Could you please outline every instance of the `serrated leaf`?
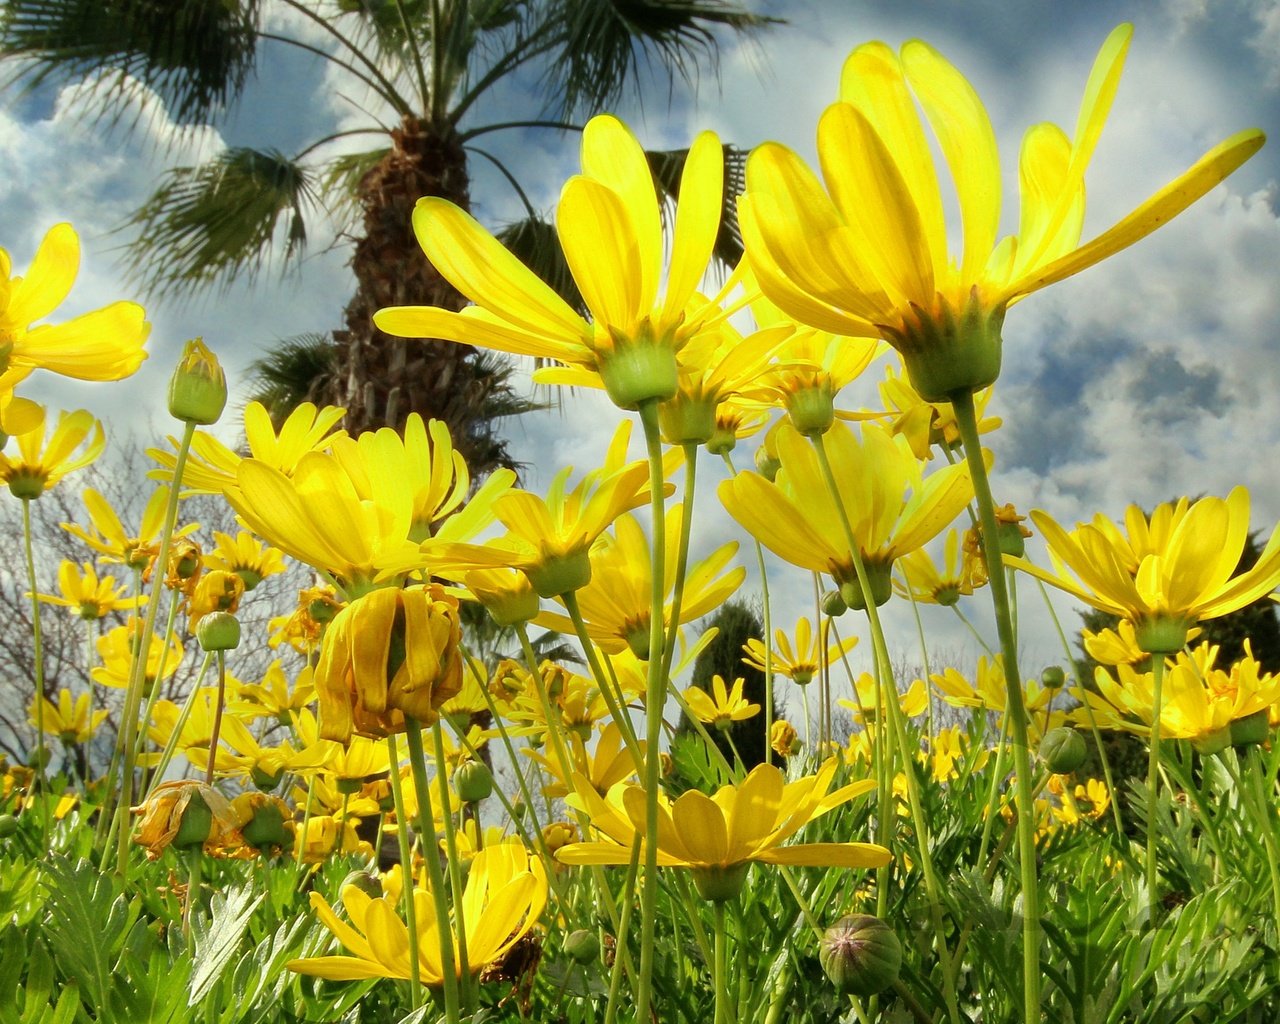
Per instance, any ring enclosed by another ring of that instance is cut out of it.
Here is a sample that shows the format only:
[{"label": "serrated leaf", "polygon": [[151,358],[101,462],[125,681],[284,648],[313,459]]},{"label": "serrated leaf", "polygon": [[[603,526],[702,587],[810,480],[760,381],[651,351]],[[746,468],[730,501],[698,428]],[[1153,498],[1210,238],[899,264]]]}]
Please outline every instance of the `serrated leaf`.
[{"label": "serrated leaf", "polygon": [[254,911],[262,900],[262,895],[254,897],[248,885],[232,889],[227,895],[215,894],[211,902],[211,911],[207,923],[201,918],[193,922],[196,949],[194,970],[187,1004],[193,1006],[206,997],[231,960],[248,927]]}]

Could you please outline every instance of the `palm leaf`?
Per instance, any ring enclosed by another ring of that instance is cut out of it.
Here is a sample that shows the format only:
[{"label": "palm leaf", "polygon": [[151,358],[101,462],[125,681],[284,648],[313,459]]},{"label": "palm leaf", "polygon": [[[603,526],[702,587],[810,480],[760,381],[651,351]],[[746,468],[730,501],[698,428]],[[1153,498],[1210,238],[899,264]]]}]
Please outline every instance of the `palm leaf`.
[{"label": "palm leaf", "polygon": [[246,389],[246,402],[257,401],[264,405],[274,425],[278,428],[293,410],[306,401],[317,401],[331,390],[331,385],[338,371],[336,347],[331,335],[311,332],[280,340],[274,348],[249,365],[250,376]]},{"label": "palm leaf", "polygon": [[189,0],[161,3],[151,0],[8,0],[0,17],[0,58],[19,58],[14,77],[32,89],[48,80],[67,81],[102,73],[109,87],[101,92],[99,113],[120,112],[121,100],[134,94],[139,83],[153,90],[164,99],[172,116],[184,124],[206,119],[239,96],[252,68],[258,36],[259,0]]},{"label": "palm leaf", "polygon": [[385,159],[391,147],[382,147],[373,150],[339,155],[325,165],[318,179],[318,194],[322,196],[329,212],[337,222],[339,227],[338,234],[354,226],[360,213],[360,200],[359,185],[366,175]]},{"label": "palm leaf", "polygon": [[564,112],[594,110],[609,105],[645,65],[656,65],[669,75],[695,84],[701,68],[716,69],[718,51],[715,30],[722,27],[744,34],[778,23],[776,19],[751,13],[727,0],[552,0],[546,6],[545,16],[563,25],[563,59],[553,62],[547,76],[552,95],[559,96]]},{"label": "palm leaf", "polygon": [[164,290],[182,297],[207,286],[225,287],[242,276],[252,280],[267,262],[274,244],[283,243],[285,268],[300,256],[306,241],[304,207],[315,202],[314,187],[306,170],[279,152],[235,147],[204,164],[170,170],[161,186],[125,226],[137,229],[136,240],[126,248],[126,263],[148,292]]}]

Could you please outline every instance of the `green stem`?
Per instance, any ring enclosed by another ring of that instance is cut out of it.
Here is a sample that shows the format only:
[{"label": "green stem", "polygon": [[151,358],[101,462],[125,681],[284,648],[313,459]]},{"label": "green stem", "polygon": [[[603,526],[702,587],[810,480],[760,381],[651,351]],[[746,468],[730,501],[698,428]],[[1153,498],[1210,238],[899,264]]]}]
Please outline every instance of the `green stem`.
[{"label": "green stem", "polygon": [[1160,761],[1162,694],[1164,670],[1164,653],[1154,652],[1152,656],[1153,700],[1153,714],[1149,742],[1145,871],[1148,899],[1148,921],[1154,924],[1159,901],[1157,861],[1157,848],[1158,780]]},{"label": "green stem", "polygon": [[202,681],[213,659],[213,652],[206,652],[197,677],[186,699],[168,739],[160,760],[152,775],[143,800],[151,795],[162,780],[175,752],[181,736],[200,690]]},{"label": "green stem", "polygon": [[[154,682],[148,695],[146,704],[143,710],[141,721],[148,724],[152,721],[152,717],[160,692],[160,683],[164,676],[170,649],[170,644],[179,607],[179,591],[172,591],[170,597],[170,603],[167,615],[161,656],[158,664]],[[135,758],[140,758],[146,742],[146,728],[141,728],[136,741]],[[148,772],[144,767],[142,775],[142,786],[144,791],[149,791]]]},{"label": "green stem", "polygon": [[[634,901],[628,898],[623,904],[620,922],[616,933],[615,960],[611,973],[604,1024],[615,1024],[622,973],[622,966],[626,960],[626,943]],[[638,835],[632,850],[626,881],[626,891],[630,893],[634,891],[642,844]]]},{"label": "green stem", "polygon": [[32,623],[35,691],[36,747],[36,761],[33,786],[40,791],[42,810],[40,817],[41,827],[41,850],[48,851],[50,818],[49,797],[46,776],[46,751],[44,725],[44,705],[45,699],[44,684],[43,639],[38,591],[33,548],[30,509],[32,499],[25,497],[22,501],[24,547],[32,605]]},{"label": "green stem", "polygon": [[[1121,841],[1125,835],[1110,764],[1092,706],[1083,696],[1081,701],[1088,719],[1091,733],[1099,758],[1110,798],[1109,802],[1116,828],[1116,838]],[[1063,647],[1068,664],[1074,665],[1075,661],[1064,629],[1050,599],[1047,589],[1043,581],[1037,579],[1037,584]],[[1082,694],[1086,688],[1086,681],[1076,678]],[[1073,671],[1073,677],[1078,674]]]},{"label": "green stem", "polygon": [[[408,834],[409,820],[403,794],[400,771],[400,762],[395,734],[386,736],[389,758],[389,777],[397,819],[397,835],[401,864],[402,893],[409,944],[410,978],[410,1002],[413,1009],[422,1003],[421,992],[419,942],[414,899],[415,877]],[[448,934],[447,929],[440,932],[442,948]]]},{"label": "green stem", "polygon": [[714,966],[713,970],[715,997],[714,1024],[728,1024],[730,1016],[727,982],[727,947],[724,903],[716,900],[713,904],[714,934]]},{"label": "green stem", "polygon": [[684,447],[685,463],[685,476],[678,550],[675,572],[670,621],[665,639],[662,660],[662,674],[664,679],[669,677],[675,651],[683,599],[683,591],[687,575],[696,479],[696,464],[699,445],[687,443]]},{"label": "green stem", "polygon": [[1003,568],[995,510],[979,436],[973,393],[962,390],[950,396],[972,478],[981,524],[982,541],[988,568],[989,583],[1001,645],[1015,769],[1021,890],[1023,898],[1023,969],[1024,1019],[1031,1022],[1041,1020],[1041,975],[1039,958],[1042,928],[1040,917],[1035,841],[1035,828],[1027,714],[1018,665],[1015,635]]},{"label": "green stem", "polygon": [[212,785],[215,768],[217,750],[225,700],[225,652],[220,650],[216,654],[218,678],[215,714],[210,741],[209,753],[205,775],[205,785]]},{"label": "green stem", "polygon": [[[441,728],[438,719],[431,729],[438,791],[442,804],[446,852],[448,863],[451,894],[454,902],[454,916],[457,935],[460,982],[460,1002],[464,1011],[470,1013],[474,1011],[470,969],[466,936],[467,932],[464,911],[462,867],[457,848],[455,823],[450,808],[448,777]],[[481,827],[477,819],[476,828],[478,843],[481,837]],[[415,732],[411,725],[409,733]]]},{"label": "green stem", "polygon": [[649,1020],[653,967],[656,950],[655,935],[658,883],[657,861],[660,777],[660,742],[667,683],[662,671],[663,635],[662,612],[664,589],[662,580],[665,563],[664,475],[656,400],[645,400],[638,409],[644,432],[649,465],[652,526],[651,614],[645,712],[647,748],[645,752],[644,779],[646,802],[643,885],[641,891],[641,959],[635,1018],[641,1022]]},{"label": "green stem", "polygon": [[[449,915],[448,896],[433,828],[434,818],[431,793],[426,773],[425,757],[421,734],[421,726],[416,720],[406,715],[406,737],[409,749],[411,770],[418,801],[419,833],[423,841],[423,854],[436,913],[446,1018],[450,1024],[458,1024],[460,1018],[457,971],[453,931]],[[446,802],[444,814],[450,813]]]},{"label": "green stem", "polygon": [[177,515],[184,470],[196,427],[195,423],[187,421],[177,451],[160,538],[159,550],[156,557],[152,588],[141,635],[137,642],[138,649],[133,663],[123,711],[123,733],[120,740],[123,753],[123,763],[119,802],[116,808],[116,820],[118,824],[116,854],[116,872],[127,881],[130,828],[126,817],[132,802],[136,746],[142,695],[150,646],[158,612]]}]

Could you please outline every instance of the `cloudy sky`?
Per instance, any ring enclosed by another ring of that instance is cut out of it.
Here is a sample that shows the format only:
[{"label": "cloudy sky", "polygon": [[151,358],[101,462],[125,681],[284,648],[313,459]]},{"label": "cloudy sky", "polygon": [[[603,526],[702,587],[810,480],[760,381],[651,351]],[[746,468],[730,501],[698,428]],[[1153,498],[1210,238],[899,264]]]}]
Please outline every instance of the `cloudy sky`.
[{"label": "cloudy sky", "polygon": [[[1129,501],[1148,505],[1184,493],[1220,493],[1244,482],[1254,494],[1254,527],[1269,531],[1280,516],[1280,483],[1269,458],[1280,447],[1280,359],[1276,358],[1280,318],[1280,150],[1273,141],[1235,176],[1167,228],[1104,264],[1015,306],[1005,325],[1005,367],[992,408],[1006,424],[989,442],[996,454],[996,499],[1045,509],[1063,522],[1121,512]],[[751,44],[726,46],[719,86],[706,77],[697,102],[659,90],[618,110],[650,147],[682,146],[705,127],[742,146],[779,139],[811,159],[817,116],[836,95],[841,64],[852,47],[874,38],[896,46],[917,35],[941,50],[977,86],[994,123],[1006,173],[1005,227],[1016,227],[1016,156],[1021,135],[1031,123],[1050,119],[1071,131],[1094,53],[1121,19],[1136,24],[1125,76],[1089,173],[1086,238],[1101,232],[1228,134],[1256,125],[1280,141],[1280,8],[1269,0],[1074,1],[776,0],[755,8],[788,20]],[[81,278],[63,312],[78,312],[121,297],[141,297],[154,324],[150,361],[133,382],[109,387],[40,381],[32,397],[96,410],[116,431],[164,429],[163,387],[183,339],[199,334],[221,354],[233,377],[277,338],[335,327],[350,291],[345,250],[318,228],[302,268],[184,305],[131,292],[117,260],[118,227],[153,189],[163,169],[238,143],[292,148],[358,118],[361,99],[295,55],[269,54],[243,103],[224,124],[177,129],[157,103],[146,104],[132,134],[83,117],[89,84],[70,83],[0,107],[0,242],[23,269],[49,225],[69,219],[84,243]],[[531,465],[527,484],[537,490],[565,463],[589,466],[603,448],[598,423],[617,414],[597,396],[582,393],[510,427],[516,453]],[[550,209],[563,179],[577,168],[576,138],[547,133],[493,140],[494,148],[517,158],[534,201]],[[488,168],[476,164],[476,215],[493,224],[520,213],[517,199]],[[1037,599],[1022,615],[1030,668],[1062,656]],[[735,530],[708,500],[698,533],[706,543]],[[784,622],[799,612],[808,585],[800,579],[780,587]],[[888,620],[901,651],[912,644],[909,613],[899,608]],[[935,626],[940,647],[961,645],[965,639],[946,618]],[[522,117],[520,88],[496,98]],[[708,467],[701,494],[710,499],[720,468]],[[506,120],[506,110],[489,107],[484,120]],[[849,404],[872,399],[874,381]]]}]

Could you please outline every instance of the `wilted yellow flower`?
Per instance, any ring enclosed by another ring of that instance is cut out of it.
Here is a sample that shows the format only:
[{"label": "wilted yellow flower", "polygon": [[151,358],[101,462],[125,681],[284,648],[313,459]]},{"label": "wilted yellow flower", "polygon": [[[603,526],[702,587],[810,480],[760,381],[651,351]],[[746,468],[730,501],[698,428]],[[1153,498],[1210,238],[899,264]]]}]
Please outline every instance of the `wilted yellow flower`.
[{"label": "wilted yellow flower", "polygon": [[791,757],[798,752],[801,746],[799,736],[794,726],[784,719],[777,719],[772,724],[770,732],[770,744],[773,751],[783,758]]},{"label": "wilted yellow flower", "polygon": [[244,579],[236,573],[223,570],[212,570],[201,577],[187,603],[188,625],[193,632],[201,619],[211,613],[221,611],[233,613],[237,610],[245,589]]},{"label": "wilted yellow flower", "polygon": [[323,585],[318,587],[304,588],[299,591],[297,608],[291,614],[274,617],[268,623],[271,633],[267,641],[270,647],[275,648],[285,641],[301,654],[308,655],[320,645],[325,628],[346,604],[338,599],[334,587]]},{"label": "wilted yellow flower", "polygon": [[437,585],[375,589],[350,604],[330,624],[315,675],[322,737],[346,743],[354,732],[371,737],[380,737],[405,730],[405,716],[427,723],[436,721],[438,707],[459,690],[462,682],[461,630],[457,601]]},{"label": "wilted yellow flower", "polygon": [[131,302],[117,302],[58,324],[30,325],[50,315],[66,298],[78,272],[80,252],[79,238],[70,224],[62,223],[51,228],[42,240],[26,276],[14,277],[9,253],[0,248],[0,431],[19,434],[32,427],[32,404],[14,397],[12,390],[37,368],[81,380],[112,381],[131,375],[146,357],[142,347],[151,329],[141,306]]},{"label": "wilted yellow flower", "polygon": [[203,846],[210,850],[228,843],[236,829],[236,817],[228,800],[216,788],[194,780],[180,780],[159,784],[140,806],[130,808],[133,813],[142,817],[133,840],[145,847],[148,859],[157,859],[170,844],[179,848]]}]

